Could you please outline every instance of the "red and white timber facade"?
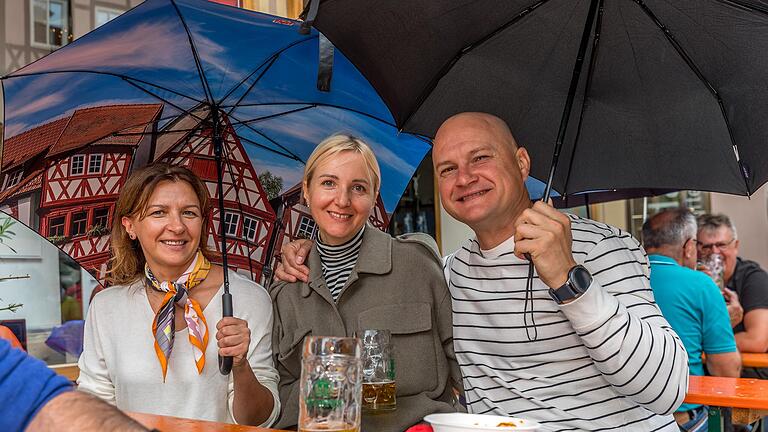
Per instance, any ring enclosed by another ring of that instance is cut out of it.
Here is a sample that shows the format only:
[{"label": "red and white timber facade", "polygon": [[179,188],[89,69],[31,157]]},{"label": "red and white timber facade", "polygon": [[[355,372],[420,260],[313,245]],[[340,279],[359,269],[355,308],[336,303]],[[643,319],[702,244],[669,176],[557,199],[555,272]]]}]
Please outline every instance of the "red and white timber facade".
[{"label": "red and white timber facade", "polygon": [[[103,280],[109,255],[109,238],[115,202],[127,175],[136,148],[150,141],[152,129],[162,110],[159,104],[143,105],[111,105],[76,110],[70,117],[50,123],[62,122],[64,126],[55,137],[50,137],[39,149],[45,152],[27,155],[21,169],[29,171],[16,188],[6,188],[0,196],[1,209],[6,210],[53,242],[86,269],[93,272],[98,279]],[[24,139],[13,141],[18,137],[36,133],[34,129],[7,140],[14,146],[28,146]],[[18,167],[4,164],[2,173],[5,181],[15,174]],[[32,213],[21,213],[25,202],[33,203]],[[113,136],[113,131],[119,131],[125,135]]]},{"label": "red and white timber facade", "polygon": [[[276,217],[249,157],[227,118],[223,116],[221,123],[225,160],[223,183],[227,253],[228,267],[260,283],[264,266],[268,263],[267,250],[269,240],[274,233]],[[204,181],[212,198],[212,207],[208,227],[209,233],[207,246],[221,254],[221,215],[218,198],[217,172],[211,128],[199,128],[179,138],[173,129],[184,130],[195,129],[189,115],[164,128],[164,135],[159,138],[155,160],[188,167]],[[173,142],[169,142],[167,137],[174,137]],[[198,117],[206,113],[197,111]]]}]

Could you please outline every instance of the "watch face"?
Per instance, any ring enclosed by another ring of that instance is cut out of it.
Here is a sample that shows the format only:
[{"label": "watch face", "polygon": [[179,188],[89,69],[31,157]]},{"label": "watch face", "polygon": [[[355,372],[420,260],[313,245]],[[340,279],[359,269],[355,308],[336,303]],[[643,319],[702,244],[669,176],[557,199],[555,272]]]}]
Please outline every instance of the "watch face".
[{"label": "watch face", "polygon": [[587,290],[592,281],[592,278],[588,270],[580,265],[573,268],[570,277],[570,282],[574,289],[583,292]]}]

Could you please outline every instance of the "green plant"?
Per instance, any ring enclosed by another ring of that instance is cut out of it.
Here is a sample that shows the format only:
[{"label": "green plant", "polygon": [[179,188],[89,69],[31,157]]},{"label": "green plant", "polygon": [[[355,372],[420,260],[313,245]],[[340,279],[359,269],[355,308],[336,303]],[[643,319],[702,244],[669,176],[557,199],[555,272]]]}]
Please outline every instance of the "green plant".
[{"label": "green plant", "polygon": [[68,237],[67,237],[63,235],[53,235],[55,236],[51,236],[47,237],[47,240],[56,245],[60,245],[64,243],[68,240]]},{"label": "green plant", "polygon": [[105,226],[101,224],[91,226],[86,232],[87,237],[95,237],[105,235],[109,233],[109,229]]},{"label": "green plant", "polygon": [[0,224],[0,243],[8,248],[15,253],[18,252],[5,242],[11,240],[16,233],[9,229],[17,222],[13,219],[7,216]]}]

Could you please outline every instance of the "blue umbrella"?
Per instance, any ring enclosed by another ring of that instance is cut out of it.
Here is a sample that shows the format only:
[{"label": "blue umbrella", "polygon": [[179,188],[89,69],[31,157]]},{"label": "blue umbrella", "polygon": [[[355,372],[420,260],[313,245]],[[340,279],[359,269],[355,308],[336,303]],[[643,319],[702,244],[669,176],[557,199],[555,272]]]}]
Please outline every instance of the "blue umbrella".
[{"label": "blue umbrella", "polygon": [[68,353],[75,357],[79,357],[83,350],[84,320],[70,320],[58,326],[54,327],[45,342],[47,346],[62,354]]},{"label": "blue umbrella", "polygon": [[[153,161],[161,160],[187,164],[217,191],[219,209],[227,209],[218,228],[224,267],[235,242],[227,243],[227,227],[233,223],[233,208],[249,207],[255,215],[238,217],[250,242],[274,244],[273,238],[265,240],[259,235],[276,236],[271,226],[262,230],[255,219],[277,218],[267,200],[296,189],[305,160],[322,138],[338,132],[354,134],[371,144],[382,167],[382,213],[391,213],[418,164],[429,149],[428,141],[418,136],[399,133],[387,108],[367,81],[343,55],[333,52],[315,30],[301,32],[299,22],[199,0],[149,0],[61,49],[2,78],[5,105],[2,171],[5,175],[0,204],[13,208],[19,197],[41,188],[41,228],[51,240],[65,245],[75,234],[98,240],[105,234],[107,215],[96,210],[58,217],[53,216],[73,199],[74,190],[58,201],[54,195],[82,176],[93,174],[92,188],[102,190],[102,196],[116,200],[115,186],[108,183],[107,154],[112,155],[113,165],[131,170]],[[249,188],[266,198],[248,204],[237,190]],[[224,316],[231,316],[231,298],[225,271]],[[102,156],[74,154],[95,146],[103,146]],[[93,258],[94,253],[74,258],[82,264]],[[53,188],[56,176],[67,178]],[[61,168],[64,157],[70,157],[65,168]],[[88,220],[92,225],[84,234]],[[94,197],[82,196],[83,202]]]}]

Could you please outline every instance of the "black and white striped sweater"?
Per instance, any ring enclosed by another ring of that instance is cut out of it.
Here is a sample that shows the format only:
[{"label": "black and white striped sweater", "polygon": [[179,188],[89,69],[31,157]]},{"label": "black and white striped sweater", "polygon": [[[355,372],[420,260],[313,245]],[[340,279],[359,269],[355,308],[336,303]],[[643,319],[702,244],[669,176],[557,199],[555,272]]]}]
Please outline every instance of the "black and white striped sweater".
[{"label": "black and white striped sweater", "polygon": [[529,342],[525,329],[524,306],[528,263],[513,255],[514,237],[489,251],[481,251],[476,240],[470,239],[456,252],[445,259],[445,271],[452,298],[455,348],[470,412],[518,416],[539,421],[547,431],[583,430],[602,431],[678,431],[671,413],[681,404],[687,389],[688,372],[686,351],[656,305],[650,286],[647,258],[639,243],[627,233],[604,224],[571,215],[574,259],[589,269],[594,281],[585,294],[569,304],[558,306],[548,294],[548,287],[536,277],[533,286],[533,311],[539,337]]}]

